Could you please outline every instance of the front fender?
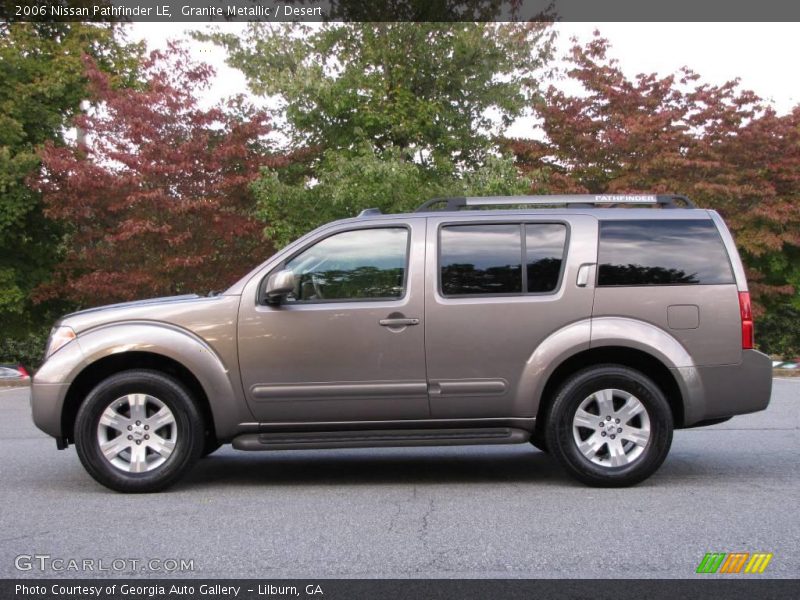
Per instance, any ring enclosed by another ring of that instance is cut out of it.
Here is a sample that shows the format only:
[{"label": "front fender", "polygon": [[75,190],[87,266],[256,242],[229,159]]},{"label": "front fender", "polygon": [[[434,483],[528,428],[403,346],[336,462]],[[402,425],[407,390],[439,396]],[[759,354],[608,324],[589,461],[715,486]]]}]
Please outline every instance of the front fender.
[{"label": "front fender", "polygon": [[[219,439],[228,439],[236,433],[239,425],[253,420],[244,400],[235,357],[228,357],[229,364],[203,339],[186,329],[162,322],[139,321],[110,324],[81,333],[78,338],[53,355],[35,375],[33,390],[34,420],[38,426],[55,437],[62,436],[60,422],[63,405],[69,386],[85,368],[106,357],[131,352],[143,352],[164,356],[181,364],[195,376],[207,396],[214,420],[215,432]],[[58,414],[43,415],[45,404],[50,405],[46,412]],[[57,418],[59,424],[56,433],[53,420]]]}]

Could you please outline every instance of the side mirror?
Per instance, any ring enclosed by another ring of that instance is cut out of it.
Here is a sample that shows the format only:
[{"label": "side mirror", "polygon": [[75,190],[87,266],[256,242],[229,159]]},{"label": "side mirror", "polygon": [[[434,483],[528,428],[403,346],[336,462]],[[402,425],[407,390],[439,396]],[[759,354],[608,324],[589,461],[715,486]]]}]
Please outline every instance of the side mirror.
[{"label": "side mirror", "polygon": [[278,303],[284,297],[294,291],[295,287],[295,279],[293,271],[289,269],[283,269],[271,275],[268,280],[265,291],[265,295],[267,303]]}]

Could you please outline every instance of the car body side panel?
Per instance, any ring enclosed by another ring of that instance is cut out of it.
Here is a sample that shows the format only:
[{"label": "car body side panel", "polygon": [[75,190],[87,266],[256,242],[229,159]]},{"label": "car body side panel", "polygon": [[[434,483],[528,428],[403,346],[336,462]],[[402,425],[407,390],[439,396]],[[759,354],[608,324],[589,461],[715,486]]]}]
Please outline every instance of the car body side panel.
[{"label": "car body side panel", "polygon": [[[740,312],[737,286],[733,284],[716,285],[652,286],[600,287],[596,288],[593,315],[597,320],[608,317],[624,317],[633,321],[646,322],[661,330],[679,342],[691,358],[691,363],[674,366],[738,364],[741,360],[741,345]],[[687,309],[693,310],[697,317],[696,324],[674,318]],[[648,345],[657,350],[661,347],[648,341]],[[635,339],[636,335],[632,330],[626,337]]]}]

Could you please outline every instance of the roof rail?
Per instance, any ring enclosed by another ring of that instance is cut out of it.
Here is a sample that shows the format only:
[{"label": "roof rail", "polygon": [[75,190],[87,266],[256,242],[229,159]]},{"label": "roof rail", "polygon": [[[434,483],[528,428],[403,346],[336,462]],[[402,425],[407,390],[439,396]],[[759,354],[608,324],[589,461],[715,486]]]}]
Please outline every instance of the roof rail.
[{"label": "roof rail", "polygon": [[368,208],[363,210],[358,214],[358,218],[375,215],[379,215],[383,213],[382,212],[379,208]]},{"label": "roof rail", "polygon": [[[415,212],[424,212],[440,210],[451,211],[457,211],[465,207],[488,206],[528,205],[546,206],[551,205],[575,205],[583,207],[588,207],[598,205],[633,205],[656,206],[663,208],[696,208],[695,204],[685,196],[672,194],[661,195],[635,194],[577,194],[573,195],[551,195],[468,197],[437,198],[427,201],[417,208]],[[446,204],[441,208],[434,208],[439,204]]]}]

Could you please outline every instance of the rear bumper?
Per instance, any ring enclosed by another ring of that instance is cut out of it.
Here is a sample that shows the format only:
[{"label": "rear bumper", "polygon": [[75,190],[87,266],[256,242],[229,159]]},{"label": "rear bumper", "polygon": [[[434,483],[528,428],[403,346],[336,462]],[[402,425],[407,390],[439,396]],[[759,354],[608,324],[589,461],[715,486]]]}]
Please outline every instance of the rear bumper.
[{"label": "rear bumper", "polygon": [[674,370],[681,385],[684,397],[684,419],[683,426],[690,426],[700,422],[760,411],[766,409],[770,401],[772,385],[772,368],[771,359],[763,353],[753,350],[742,350],[742,363],[731,365],[679,368]]}]

